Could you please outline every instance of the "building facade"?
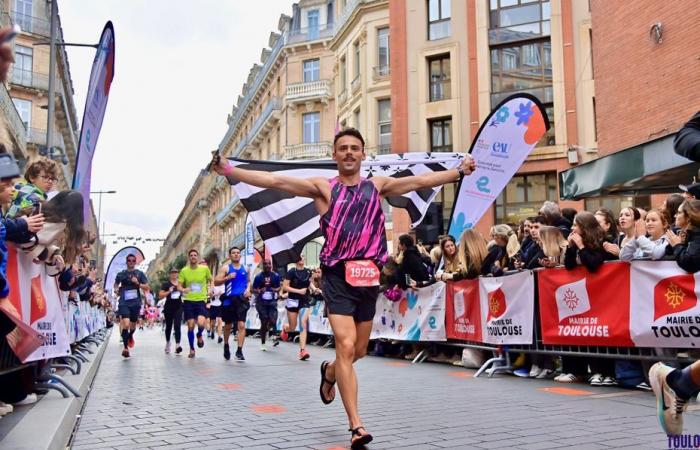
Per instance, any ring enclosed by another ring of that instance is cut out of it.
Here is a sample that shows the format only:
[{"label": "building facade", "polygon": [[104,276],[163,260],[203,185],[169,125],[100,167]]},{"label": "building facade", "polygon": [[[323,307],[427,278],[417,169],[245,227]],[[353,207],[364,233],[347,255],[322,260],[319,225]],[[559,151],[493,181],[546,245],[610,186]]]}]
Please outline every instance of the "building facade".
[{"label": "building facade", "polygon": [[[697,108],[700,77],[695,53],[700,40],[692,25],[700,20],[700,10],[689,0],[663,5],[647,0],[631,7],[601,0],[311,0],[294,3],[292,16],[281,15],[278,31],[272,34],[259,64],[254,65],[229,118],[229,129],[220,146],[224,154],[256,159],[316,158],[329,156],[334,130],[351,125],[364,134],[368,153],[419,151],[467,152],[485,116],[501,101],[513,93],[526,92],[536,96],[544,106],[552,127],[476,227],[485,235],[495,223],[513,223],[537,213],[544,200],[558,201],[562,207],[593,210],[603,206],[616,210],[629,204],[645,207],[659,204],[663,196],[622,191],[615,195],[577,195],[560,198],[567,189],[563,174],[609,155],[662,138],[667,148],[670,137]],[[212,187],[207,193],[210,236],[218,250],[242,244],[246,212],[225,181],[210,176]],[[457,183],[444,187],[416,234],[425,241],[433,241],[448,228]],[[403,211],[387,207],[389,241],[410,229],[408,218]]]}]

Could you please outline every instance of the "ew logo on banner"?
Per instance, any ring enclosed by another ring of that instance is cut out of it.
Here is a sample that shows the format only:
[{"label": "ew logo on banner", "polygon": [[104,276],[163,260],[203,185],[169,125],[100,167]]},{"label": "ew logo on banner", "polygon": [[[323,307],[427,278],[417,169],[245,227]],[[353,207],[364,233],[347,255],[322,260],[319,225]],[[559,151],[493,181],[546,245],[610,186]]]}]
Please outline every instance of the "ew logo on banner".
[{"label": "ew logo on banner", "polygon": [[394,339],[406,341],[444,341],[446,337],[445,330],[445,283],[436,283],[430,286],[416,290],[410,290],[404,291],[402,299],[396,302],[391,301],[381,294],[377,300],[376,312],[373,323],[371,338],[375,339],[379,338]]},{"label": "ew logo on banner", "polygon": [[445,288],[446,308],[446,338],[480,342],[483,342],[480,298],[479,293],[479,279],[447,283]]},{"label": "ew logo on banner", "polygon": [[487,277],[479,279],[479,288],[483,325],[483,342],[495,344],[531,344],[533,340],[534,298],[534,274],[530,271],[524,271],[516,274],[500,277]]},{"label": "ew logo on banner", "polygon": [[617,346],[633,346],[629,331],[630,317],[630,276],[629,263],[605,263],[596,273],[590,273],[582,266],[570,271],[563,269],[547,269],[538,272],[538,283],[541,321],[543,340],[544,344]]},{"label": "ew logo on banner", "polygon": [[700,340],[700,308],[698,301],[700,286],[698,274],[690,274],[680,269],[674,261],[636,261],[631,264],[631,309],[630,314],[632,338],[636,346],[689,348],[697,347]]}]

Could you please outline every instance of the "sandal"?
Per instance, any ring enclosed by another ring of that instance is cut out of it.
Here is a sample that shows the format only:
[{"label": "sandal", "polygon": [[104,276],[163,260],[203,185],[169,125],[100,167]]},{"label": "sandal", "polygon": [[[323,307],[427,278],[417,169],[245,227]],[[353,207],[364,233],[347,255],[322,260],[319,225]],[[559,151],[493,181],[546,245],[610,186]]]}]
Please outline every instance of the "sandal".
[{"label": "sandal", "polygon": [[321,372],[321,376],[322,378],[320,386],[320,396],[322,401],[325,405],[332,403],[335,397],[329,399],[324,396],[323,386],[326,384],[330,385],[331,387],[335,385],[335,381],[332,382],[326,378],[326,371],[330,363],[327,361],[323,361],[320,368]]},{"label": "sandal", "polygon": [[[352,433],[351,438],[351,449],[354,450],[360,449],[373,440],[373,436],[367,432],[364,426],[359,426],[354,429],[347,430]],[[359,431],[360,429],[364,430],[366,434],[361,434]]]}]

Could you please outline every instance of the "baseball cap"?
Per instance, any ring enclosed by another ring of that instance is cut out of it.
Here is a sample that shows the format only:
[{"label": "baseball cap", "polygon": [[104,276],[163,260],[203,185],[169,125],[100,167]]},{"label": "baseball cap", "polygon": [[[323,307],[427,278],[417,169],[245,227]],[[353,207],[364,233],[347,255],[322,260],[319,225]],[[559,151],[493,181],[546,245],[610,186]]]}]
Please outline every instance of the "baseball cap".
[{"label": "baseball cap", "polygon": [[700,183],[692,183],[694,184],[684,185],[679,185],[679,189],[690,194],[697,198],[700,198]]},{"label": "baseball cap", "polygon": [[178,273],[179,271],[175,268],[174,267],[170,269],[169,273]]}]

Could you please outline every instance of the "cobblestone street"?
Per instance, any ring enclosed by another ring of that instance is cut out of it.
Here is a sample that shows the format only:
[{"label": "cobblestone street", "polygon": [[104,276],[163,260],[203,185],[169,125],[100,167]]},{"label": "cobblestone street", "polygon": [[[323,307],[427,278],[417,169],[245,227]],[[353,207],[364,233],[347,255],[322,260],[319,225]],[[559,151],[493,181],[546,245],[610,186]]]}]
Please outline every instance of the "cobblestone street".
[{"label": "cobblestone street", "polygon": [[[258,339],[246,339],[245,363],[223,360],[221,346],[208,339],[195,359],[163,353],[163,335],[159,328],[137,332],[131,360],[121,358],[118,333],[113,333],[85,408],[72,448],[76,449],[131,448],[214,449],[247,448],[264,449],[303,448],[324,449],[349,447],[345,415],[339,398],[329,406],[322,405],[318,396],[319,363],[334,356],[331,350],[310,346],[311,360],[303,363],[295,358],[298,347],[285,343],[267,353],[261,352]],[[361,393],[360,402],[364,422],[375,438],[370,449],[438,448],[541,449],[560,448],[595,449],[611,448],[648,449],[669,449],[669,443],[656,422],[653,394],[612,388],[594,388],[587,385],[564,385],[550,381],[524,380],[509,376],[472,379],[472,371],[446,365],[428,363],[416,365],[394,359],[367,357],[357,365]],[[694,403],[685,419],[685,433],[700,434],[700,415]]]}]

